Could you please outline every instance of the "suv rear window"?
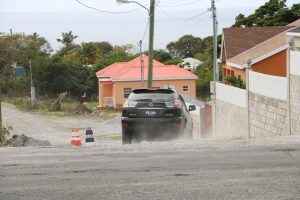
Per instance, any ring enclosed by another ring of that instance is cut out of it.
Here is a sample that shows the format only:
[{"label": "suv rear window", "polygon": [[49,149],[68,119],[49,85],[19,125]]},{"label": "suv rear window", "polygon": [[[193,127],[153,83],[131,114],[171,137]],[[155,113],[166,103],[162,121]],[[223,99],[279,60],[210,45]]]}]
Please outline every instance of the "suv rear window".
[{"label": "suv rear window", "polygon": [[146,90],[135,90],[130,94],[129,99],[129,100],[134,101],[149,101],[154,102],[152,101],[159,102],[166,102],[173,101],[175,98],[176,100],[176,94],[174,91],[170,90],[165,90],[161,89],[157,90],[148,90],[144,89]]}]

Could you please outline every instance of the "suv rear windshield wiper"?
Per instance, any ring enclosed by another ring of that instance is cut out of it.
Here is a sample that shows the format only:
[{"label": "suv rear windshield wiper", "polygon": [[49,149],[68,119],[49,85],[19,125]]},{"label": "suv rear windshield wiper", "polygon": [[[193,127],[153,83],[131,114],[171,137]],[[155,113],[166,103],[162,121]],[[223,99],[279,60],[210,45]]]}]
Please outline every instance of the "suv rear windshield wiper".
[{"label": "suv rear windshield wiper", "polygon": [[137,99],[132,101],[136,101],[141,102],[139,101],[146,102],[152,102],[152,99]]}]

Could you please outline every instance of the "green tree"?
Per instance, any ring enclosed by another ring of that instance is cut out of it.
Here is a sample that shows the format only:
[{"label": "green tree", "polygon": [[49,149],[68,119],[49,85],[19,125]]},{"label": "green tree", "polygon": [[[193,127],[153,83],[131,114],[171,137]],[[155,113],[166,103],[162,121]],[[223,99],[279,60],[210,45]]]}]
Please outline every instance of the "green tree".
[{"label": "green tree", "polygon": [[[153,50],[153,59],[154,59],[160,62],[164,63],[172,59],[172,56],[169,54],[171,53],[169,53],[164,50],[160,49],[161,50]],[[148,55],[148,51],[146,51],[145,54]]]},{"label": "green tree", "polygon": [[88,90],[92,84],[91,82],[89,69],[79,64],[74,63],[65,61],[61,58],[57,56],[53,56],[48,62],[36,69],[36,79],[37,85],[41,94],[45,95],[49,95],[53,97],[63,92],[67,92],[70,96],[77,96],[81,95]]},{"label": "green tree", "polygon": [[33,61],[42,57],[49,57],[52,50],[49,44],[45,38],[41,37],[36,33],[28,35],[18,33],[11,35],[4,35],[0,37],[0,76],[13,76],[14,72],[12,67],[15,62],[19,66],[24,66],[28,71],[29,67],[29,60]]},{"label": "green tree", "polygon": [[193,35],[184,35],[176,41],[170,42],[166,47],[171,55],[174,57],[186,58],[187,57],[192,57],[198,52],[202,52],[203,50],[202,46],[202,42],[201,38],[192,36]]},{"label": "green tree", "polygon": [[286,0],[270,0],[257,9],[256,9],[254,13],[246,17],[242,14],[239,14],[235,19],[235,23],[233,27],[247,26],[245,27],[260,26],[269,26],[286,25],[300,18],[300,4],[295,4],[289,9],[286,5]]},{"label": "green tree", "polygon": [[113,50],[113,46],[108,42],[103,41],[101,42],[96,42],[94,43],[95,45],[98,49],[101,55],[103,56],[107,54],[112,52]]},{"label": "green tree", "polygon": [[137,56],[133,55],[130,55],[124,51],[116,50],[106,55],[99,60],[97,61],[96,66],[96,71],[100,70],[116,62],[127,62],[131,60]]},{"label": "green tree", "polygon": [[63,44],[64,46],[61,51],[62,54],[64,55],[68,53],[72,48],[73,46],[74,48],[74,43],[73,43],[76,38],[77,38],[79,37],[75,35],[71,32],[73,31],[68,31],[70,32],[63,32],[62,35],[62,39],[58,38],[57,41]]},{"label": "green tree", "polygon": [[91,42],[89,43],[83,43],[81,44],[80,55],[80,59],[83,64],[95,64],[96,60],[100,58],[100,54],[99,50],[95,44]]}]

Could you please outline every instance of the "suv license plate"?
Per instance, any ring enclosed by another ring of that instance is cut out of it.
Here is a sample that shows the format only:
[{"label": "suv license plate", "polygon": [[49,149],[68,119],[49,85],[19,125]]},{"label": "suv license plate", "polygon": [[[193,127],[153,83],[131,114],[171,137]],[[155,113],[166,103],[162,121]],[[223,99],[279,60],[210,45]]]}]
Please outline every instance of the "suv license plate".
[{"label": "suv license plate", "polygon": [[145,112],[146,116],[155,116],[156,115],[156,111],[147,111]]}]

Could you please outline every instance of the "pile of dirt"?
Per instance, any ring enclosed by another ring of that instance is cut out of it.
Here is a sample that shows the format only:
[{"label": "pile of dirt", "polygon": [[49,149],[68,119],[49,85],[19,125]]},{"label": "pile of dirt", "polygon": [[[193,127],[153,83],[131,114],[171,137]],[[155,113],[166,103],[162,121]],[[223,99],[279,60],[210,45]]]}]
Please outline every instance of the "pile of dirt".
[{"label": "pile of dirt", "polygon": [[87,108],[84,104],[80,104],[80,106],[79,104],[75,110],[76,113],[83,114],[90,114],[93,112],[91,110]]},{"label": "pile of dirt", "polygon": [[51,144],[48,140],[44,141],[35,139],[27,136],[23,134],[21,135],[13,135],[11,139],[9,141],[10,145],[14,147],[19,147],[36,146],[51,146]]}]

